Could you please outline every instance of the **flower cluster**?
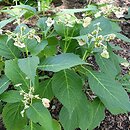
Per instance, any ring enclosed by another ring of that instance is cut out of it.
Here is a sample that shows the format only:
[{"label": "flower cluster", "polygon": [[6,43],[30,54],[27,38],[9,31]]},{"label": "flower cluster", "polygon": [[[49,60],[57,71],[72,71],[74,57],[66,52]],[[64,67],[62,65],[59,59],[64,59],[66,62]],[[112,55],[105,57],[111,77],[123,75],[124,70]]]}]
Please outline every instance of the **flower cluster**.
[{"label": "flower cluster", "polygon": [[33,99],[37,99],[42,101],[42,105],[43,103],[44,107],[49,108],[50,106],[50,100],[46,98],[42,98],[42,99],[38,96],[40,95],[34,95],[34,87],[30,87],[29,90],[29,91],[27,94],[26,92],[22,90],[20,91],[20,95],[24,96],[23,97],[23,100],[22,101],[24,105],[24,108],[21,112],[22,117],[24,117],[25,110],[29,108],[29,107],[32,103]]},{"label": "flower cluster", "polygon": [[113,4],[114,3],[110,3],[104,6],[101,6],[100,9],[100,11],[95,14],[95,16],[96,18],[101,16],[101,14],[110,15],[111,13],[116,14],[114,15],[118,18],[120,18],[124,17],[124,11],[125,13],[128,9],[125,7],[118,7]]},{"label": "flower cluster", "polygon": [[9,39],[13,39],[14,41],[14,45],[20,48],[25,48],[26,46],[25,45],[25,41],[24,43],[25,39],[29,38],[27,39],[31,39],[35,38],[39,43],[41,41],[40,37],[38,35],[37,36],[35,31],[36,30],[32,29],[27,33],[25,34],[24,32],[26,28],[27,27],[21,26],[20,28],[20,32],[18,33],[12,32],[8,30],[6,32],[7,36],[8,34]]},{"label": "flower cluster", "polygon": [[91,32],[92,33],[87,34],[87,40],[84,38],[77,39],[78,42],[80,46],[82,46],[86,44],[86,42],[89,42],[89,44],[94,44],[94,47],[97,48],[102,48],[102,51],[101,56],[105,58],[109,58],[109,54],[107,50],[107,45],[103,44],[111,40],[114,40],[116,36],[115,34],[111,34],[105,35],[104,36],[98,33],[102,30],[99,26],[101,24],[99,23],[98,23],[93,26],[96,26],[96,29]]},{"label": "flower cluster", "polygon": [[75,27],[73,26],[77,23],[80,23],[81,21],[80,20],[76,18],[74,14],[61,14],[57,17],[57,21],[55,21],[59,24],[60,23],[68,27]]}]

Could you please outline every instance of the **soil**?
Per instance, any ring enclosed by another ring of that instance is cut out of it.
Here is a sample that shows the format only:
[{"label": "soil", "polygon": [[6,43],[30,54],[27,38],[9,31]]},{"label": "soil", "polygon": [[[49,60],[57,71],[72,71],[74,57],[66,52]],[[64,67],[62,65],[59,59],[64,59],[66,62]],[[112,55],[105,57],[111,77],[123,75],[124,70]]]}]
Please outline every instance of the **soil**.
[{"label": "soil", "polygon": [[[105,119],[103,120],[99,126],[100,127],[95,128],[95,130],[130,130],[130,121],[129,117],[130,113],[126,114],[113,115],[107,110],[105,111],[106,115]],[[127,59],[130,63],[130,44],[128,43],[126,43],[120,40],[115,40],[114,39],[113,44],[118,45],[122,48],[123,48],[123,51],[117,51],[116,53]],[[54,109],[50,109],[51,114],[53,118],[58,119],[58,116],[60,111],[62,107],[62,104],[56,99],[54,99],[51,104],[51,108],[53,108]],[[122,34],[123,34],[130,38],[130,22],[121,22],[120,25],[123,31],[122,30]],[[130,2],[127,0],[116,0],[117,4],[123,6],[121,5],[125,5],[130,6]],[[74,4],[73,8],[81,7],[83,3],[78,2]],[[127,73],[130,68],[123,67],[122,70],[122,74],[123,74]],[[6,27],[6,29],[13,30],[14,28],[15,27],[11,24],[8,24]],[[2,119],[0,122],[0,130],[5,130],[4,125],[3,127]],[[6,17],[7,17],[6,15],[2,14],[0,14],[0,21]],[[34,26],[35,24],[34,22],[30,22],[28,23],[30,26]],[[56,0],[55,5],[58,5],[59,0]],[[65,3],[65,0],[63,0],[63,2],[67,7],[67,3]],[[62,2],[60,0],[60,6]],[[34,19],[30,20],[33,21],[33,20]],[[81,129],[76,129],[79,130]],[[69,6],[68,8],[70,8]]]}]

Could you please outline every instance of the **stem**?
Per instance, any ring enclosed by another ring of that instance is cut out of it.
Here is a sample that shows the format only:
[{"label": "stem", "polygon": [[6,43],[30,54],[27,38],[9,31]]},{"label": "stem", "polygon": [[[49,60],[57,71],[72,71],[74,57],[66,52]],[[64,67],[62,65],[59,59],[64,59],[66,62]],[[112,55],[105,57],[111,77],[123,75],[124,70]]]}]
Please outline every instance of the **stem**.
[{"label": "stem", "polygon": [[33,130],[33,124],[31,120],[30,121],[31,130]]},{"label": "stem", "polygon": [[85,60],[87,57],[89,53],[88,54],[88,50],[86,50],[83,56],[82,60]]}]

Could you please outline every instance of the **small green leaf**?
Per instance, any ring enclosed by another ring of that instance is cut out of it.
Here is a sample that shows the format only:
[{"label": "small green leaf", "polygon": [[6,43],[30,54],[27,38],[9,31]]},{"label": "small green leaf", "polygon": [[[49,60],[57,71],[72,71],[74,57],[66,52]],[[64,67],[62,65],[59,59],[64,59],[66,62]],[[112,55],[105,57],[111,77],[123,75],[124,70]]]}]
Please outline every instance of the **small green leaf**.
[{"label": "small green leaf", "polygon": [[73,71],[69,70],[63,70],[65,71],[61,71],[55,74],[52,81],[52,88],[53,92],[55,95],[68,110],[70,112],[72,112],[79,102],[80,102],[82,94],[82,81],[78,75]]},{"label": "small green leaf", "polygon": [[14,103],[22,101],[23,98],[18,91],[14,90],[9,90],[11,91],[4,92],[1,96],[0,94],[0,99],[5,102],[10,103]]},{"label": "small green leaf", "polygon": [[25,74],[22,72],[18,66],[18,61],[16,60],[8,60],[6,61],[5,62],[5,73],[8,78],[15,84],[17,84],[21,83],[23,85],[21,87],[25,89],[27,89],[29,86],[29,82],[26,78]]},{"label": "small green leaf", "polygon": [[2,117],[3,117],[3,121],[5,125],[5,126],[7,129],[8,130],[22,130],[26,124],[26,118],[21,116],[20,112],[22,111],[23,107],[22,108],[21,104],[17,103],[13,104],[6,104],[3,110]]},{"label": "small green leaf", "polygon": [[15,18],[13,17],[5,20],[2,20],[0,23],[0,29],[7,25],[9,23],[15,20]]},{"label": "small green leaf", "polygon": [[0,94],[2,94],[8,87],[10,83],[9,79],[5,76],[2,76],[0,79]]},{"label": "small green leaf", "polygon": [[128,42],[128,44],[130,44],[129,41],[130,43],[130,38],[129,38],[124,35],[120,33],[115,33],[117,38],[118,38],[126,42]]},{"label": "small green leaf", "polygon": [[46,59],[40,64],[39,69],[49,71],[57,72],[64,69],[68,69],[68,68],[83,64],[87,64],[85,62],[80,59],[77,55],[70,53],[64,53],[66,54],[61,54],[56,56],[50,57]]},{"label": "small green leaf", "polygon": [[35,78],[36,74],[36,70],[39,63],[39,58],[35,56],[31,57],[25,58],[24,59],[20,59],[18,60],[18,64],[21,70],[21,71],[25,73],[29,79],[32,79],[30,80],[34,83]]},{"label": "small green leaf", "polygon": [[52,120],[51,116],[49,112],[42,104],[43,103],[38,102],[37,103],[33,103],[30,107],[31,108],[27,109],[26,113],[28,118],[34,122],[34,123],[38,123],[42,126],[43,126],[45,130],[53,130],[52,121]]},{"label": "small green leaf", "polygon": [[36,9],[28,5],[16,5],[18,6],[13,6],[14,8],[18,8],[26,10],[34,14],[36,14]]},{"label": "small green leaf", "polygon": [[18,48],[13,45],[13,41],[11,40],[8,41],[8,37],[4,35],[0,35],[0,56],[2,56],[8,59],[11,59],[18,58],[20,54],[20,50],[19,52]]}]

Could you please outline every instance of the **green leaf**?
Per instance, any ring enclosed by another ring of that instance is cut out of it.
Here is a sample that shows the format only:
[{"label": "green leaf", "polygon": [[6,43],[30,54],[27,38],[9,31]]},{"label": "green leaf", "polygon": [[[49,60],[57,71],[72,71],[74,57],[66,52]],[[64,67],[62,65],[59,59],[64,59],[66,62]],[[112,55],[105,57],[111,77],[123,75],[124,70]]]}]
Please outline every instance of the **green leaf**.
[{"label": "green leaf", "polygon": [[19,59],[18,62],[19,67],[21,70],[21,71],[25,73],[29,79],[32,79],[30,80],[34,83],[35,78],[36,74],[36,70],[39,63],[39,58],[36,56],[32,56],[34,57],[28,57],[23,59]]},{"label": "green leaf", "polygon": [[101,17],[97,19],[91,22],[91,23],[88,27],[81,29],[80,34],[82,35],[86,35],[87,33],[91,33],[94,29],[95,31],[95,26],[94,25],[98,23],[100,23],[100,26],[102,30],[100,33],[100,34],[105,35],[113,33],[116,33],[121,31],[121,29],[117,23],[113,22],[111,22],[108,18],[102,17]]},{"label": "green leaf", "polygon": [[53,92],[52,91],[52,79],[46,79],[48,80],[43,80],[45,81],[40,82],[39,86],[38,86],[35,91],[38,95],[39,94],[40,97],[44,98],[45,97],[51,100],[54,96]]},{"label": "green leaf", "polygon": [[5,61],[5,75],[15,84],[19,84],[20,83],[23,85],[21,87],[25,89],[27,89],[29,86],[29,82],[26,78],[25,74],[21,71],[18,65],[18,61],[16,60],[9,60]]},{"label": "green leaf", "polygon": [[61,127],[57,120],[53,119],[52,122],[53,120],[53,129],[56,130],[61,130]]},{"label": "green leaf", "polygon": [[52,121],[52,120],[51,116],[49,112],[42,104],[43,103],[38,102],[37,103],[33,103],[29,109],[27,109],[26,113],[28,118],[34,122],[34,123],[38,123],[42,126],[43,126],[45,130],[53,130]]},{"label": "green leaf", "polygon": [[36,14],[36,9],[28,5],[16,5],[18,6],[13,6],[14,8],[18,8],[26,10],[34,14]]},{"label": "green leaf", "polygon": [[109,75],[109,77],[114,79],[115,77],[119,72],[117,69],[117,65],[116,67],[113,62],[112,62],[110,58],[108,59],[103,58],[103,57],[98,54],[96,56],[96,61],[98,64],[100,68],[100,70],[108,75]]},{"label": "green leaf", "polygon": [[26,126],[24,130],[43,130],[45,129],[41,126],[37,124],[35,124],[31,122],[30,125]]},{"label": "green leaf", "polygon": [[47,40],[43,40],[42,42],[37,44],[35,48],[33,48],[33,50],[31,52],[32,55],[38,55],[43,49],[44,51],[44,49],[47,45],[48,44]]},{"label": "green leaf", "polygon": [[69,70],[63,70],[65,71],[61,71],[55,74],[52,81],[52,89],[54,94],[68,110],[70,112],[72,112],[77,105],[80,101],[82,94],[82,81],[78,75],[73,71]]},{"label": "green leaf", "polygon": [[[76,130],[74,129],[78,128],[78,120],[77,111],[73,111],[73,113],[69,114],[68,110],[64,107],[63,107],[60,112],[60,117],[59,115],[60,121],[62,125],[65,130]],[[86,125],[86,122],[85,123]]]},{"label": "green leaf", "polygon": [[130,39],[130,38],[129,38],[124,35],[120,33],[115,33],[117,38],[118,38],[126,42],[128,42],[129,45]]},{"label": "green leaf", "polygon": [[2,56],[8,59],[18,58],[20,54],[20,52],[17,47],[16,48],[13,44],[13,41],[11,40],[8,41],[8,37],[4,35],[0,35],[0,56]]},{"label": "green leaf", "polygon": [[5,76],[2,76],[0,79],[0,94],[2,94],[8,87],[10,83],[9,79]]},{"label": "green leaf", "polygon": [[50,57],[46,59],[40,64],[39,69],[49,71],[57,72],[64,69],[68,69],[68,68],[83,64],[87,64],[85,62],[80,59],[77,55],[70,53],[64,53],[66,54],[61,54],[56,56]]},{"label": "green leaf", "polygon": [[42,17],[41,19],[40,17],[37,23],[37,26],[43,31],[45,31],[47,28],[47,24],[46,23],[47,17]]},{"label": "green leaf", "polygon": [[88,78],[89,84],[92,90],[100,99],[104,104],[110,111],[111,113],[115,114],[124,113],[128,111],[130,111],[130,105],[129,98],[126,92],[122,86],[121,85],[121,84],[114,80],[109,78],[109,76],[107,74],[91,71],[87,69],[85,69],[88,73]]},{"label": "green leaf", "polygon": [[11,91],[4,92],[1,96],[0,94],[0,99],[5,102],[10,103],[14,103],[22,101],[23,98],[18,91],[14,90],[9,90]]},{"label": "green leaf", "polygon": [[26,124],[26,118],[21,116],[20,112],[22,111],[23,107],[22,108],[21,104],[17,103],[13,104],[6,104],[3,110],[3,111],[2,115],[4,124],[7,129],[8,130],[22,130]]},{"label": "green leaf", "polygon": [[26,43],[28,51],[32,54],[30,55],[33,55],[34,56],[39,54],[43,49],[44,51],[44,49],[47,45],[48,44],[47,40],[43,40],[39,43],[35,40],[37,39],[27,39]]},{"label": "green leaf", "polygon": [[0,29],[7,25],[9,23],[15,20],[15,18],[13,17],[5,20],[2,20],[0,23]]},{"label": "green leaf", "polygon": [[100,123],[105,117],[105,108],[103,104],[102,104],[100,100],[96,99],[92,102],[91,106],[92,104],[92,116],[91,114],[92,118],[90,121],[90,125],[88,129],[89,130],[91,130],[98,126]]}]

